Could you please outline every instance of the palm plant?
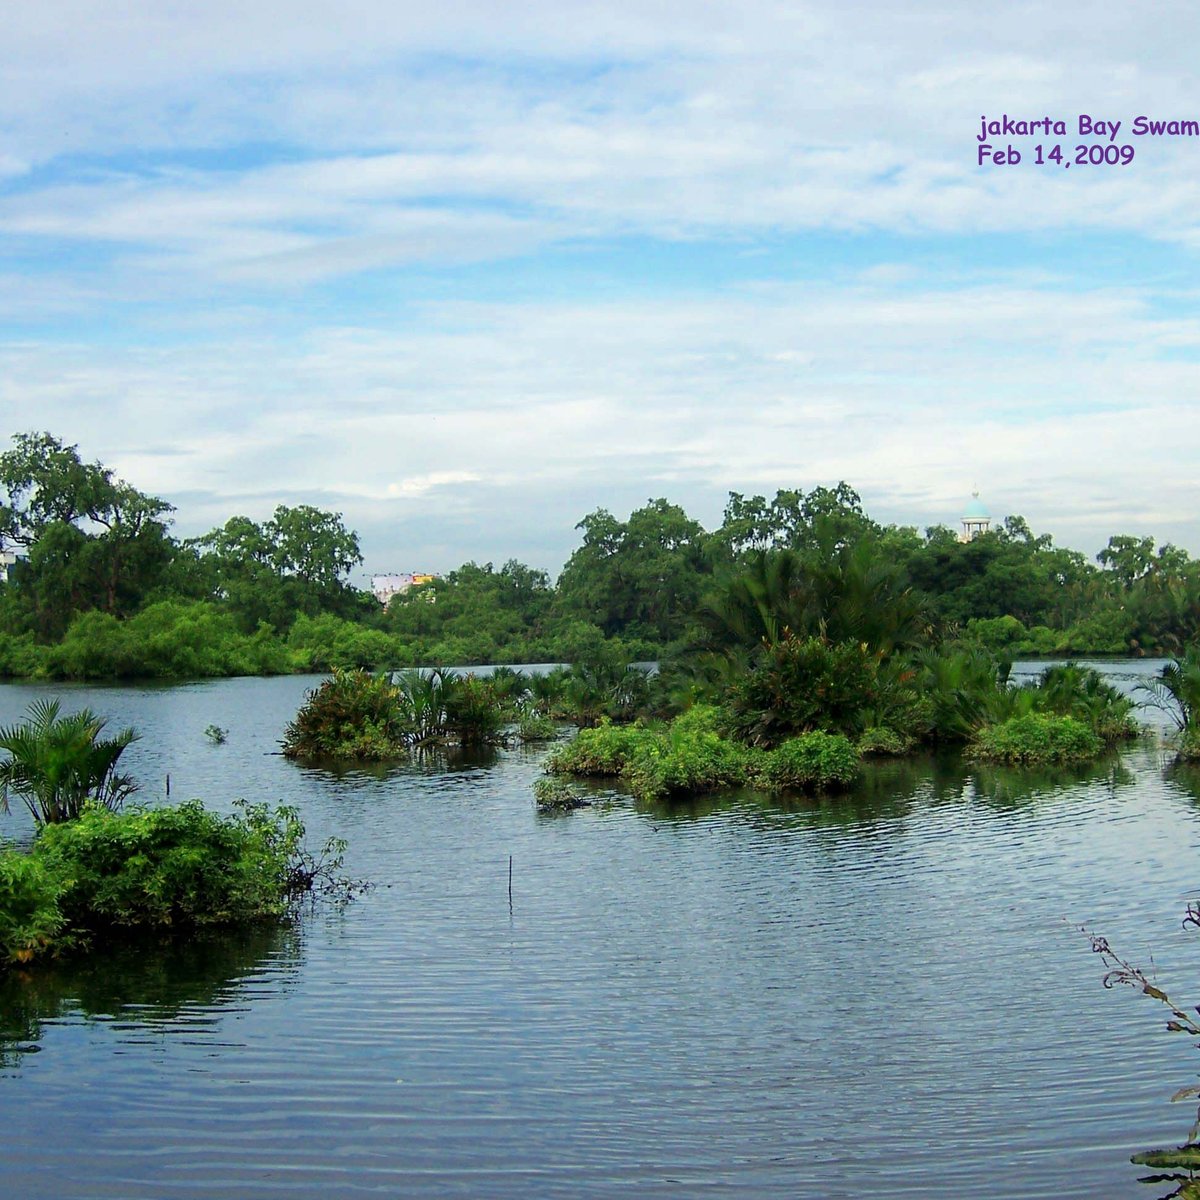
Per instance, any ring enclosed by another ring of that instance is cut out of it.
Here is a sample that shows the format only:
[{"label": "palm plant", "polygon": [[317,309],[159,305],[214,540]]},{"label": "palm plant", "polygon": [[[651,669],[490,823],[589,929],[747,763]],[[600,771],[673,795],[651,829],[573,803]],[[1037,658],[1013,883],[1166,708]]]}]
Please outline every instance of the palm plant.
[{"label": "palm plant", "polygon": [[1148,703],[1169,715],[1181,733],[1188,735],[1200,720],[1200,648],[1193,646],[1181,657],[1163,667],[1158,677],[1138,686],[1137,691],[1148,696]]},{"label": "palm plant", "polygon": [[446,724],[446,699],[454,688],[457,677],[454,673],[436,669],[427,672],[414,669],[398,672],[396,676],[396,685],[403,717],[410,730],[411,740],[417,745],[433,740],[442,735]]},{"label": "palm plant", "polygon": [[922,646],[930,640],[931,620],[925,601],[913,590],[902,569],[885,558],[874,543],[866,540],[805,557],[789,549],[751,554],[702,601],[697,614],[701,635],[696,649],[723,652],[731,646],[774,645],[790,637],[817,637],[829,640],[863,643],[886,657],[900,650]]},{"label": "palm plant", "polygon": [[0,809],[9,812],[9,794],[19,795],[39,825],[75,819],[89,802],[115,812],[137,786],[130,776],[116,773],[117,763],[124,750],[140,736],[131,728],[124,729],[113,738],[99,739],[107,721],[86,708],[63,718],[58,700],[39,700],[30,705],[25,721],[0,730],[0,749],[7,751],[10,757],[0,765]]},{"label": "palm plant", "polygon": [[1032,705],[1032,694],[1022,700],[1007,688],[1007,664],[998,664],[985,652],[971,649],[954,649],[942,651],[928,650],[916,655],[917,687],[928,710],[931,734],[936,741],[967,742],[985,725],[1016,715],[1018,708]]}]

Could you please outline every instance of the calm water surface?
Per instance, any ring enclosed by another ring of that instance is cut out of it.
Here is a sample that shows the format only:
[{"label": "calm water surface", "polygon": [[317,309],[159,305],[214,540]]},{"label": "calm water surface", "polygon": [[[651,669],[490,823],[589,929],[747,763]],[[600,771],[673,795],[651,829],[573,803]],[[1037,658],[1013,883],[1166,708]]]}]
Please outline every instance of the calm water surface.
[{"label": "calm water surface", "polygon": [[[1086,774],[1030,777],[933,760],[879,767],[847,799],[772,804],[746,794],[675,808],[640,808],[627,799],[560,818],[536,816],[530,796],[543,751],[516,750],[446,769],[414,766],[374,775],[303,769],[272,753],[311,680],[288,678],[161,687],[0,689],[0,722],[17,718],[34,695],[56,693],[143,731],[126,758],[150,801],[196,796],[221,809],[240,796],[299,805],[315,842],[334,832],[349,840],[348,870],[379,885],[351,907],[320,909],[293,927],[164,947],[135,946],[0,984],[0,1196],[64,1200],[286,1197],[864,1197],[1112,1197],[1150,1195],[1127,1160],[1132,1150],[1184,1139],[1191,1113],[1166,1099],[1200,1068],[1189,1042],[1163,1033],[1164,1011],[1143,996],[1100,988],[1100,966],[1073,925],[1097,928],[1184,998],[1200,1002],[1200,941],[1180,929],[1181,906],[1197,886],[1200,774],[1175,770],[1151,741]],[[1110,666],[1127,688],[1154,665]],[[202,731],[213,722],[231,730],[227,745],[209,746]],[[30,827],[15,813],[0,828],[22,840]]]}]

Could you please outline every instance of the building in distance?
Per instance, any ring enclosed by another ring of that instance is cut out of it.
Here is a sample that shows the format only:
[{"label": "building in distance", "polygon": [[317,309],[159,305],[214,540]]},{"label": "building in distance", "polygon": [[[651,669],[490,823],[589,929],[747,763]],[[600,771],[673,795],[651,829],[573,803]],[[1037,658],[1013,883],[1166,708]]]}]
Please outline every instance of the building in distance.
[{"label": "building in distance", "polygon": [[414,573],[390,573],[372,576],[371,585],[373,594],[380,603],[386,606],[394,596],[406,593],[411,587],[427,583],[441,576],[434,573],[412,572]]},{"label": "building in distance", "polygon": [[991,519],[987,509],[980,500],[978,490],[972,492],[972,500],[968,503],[966,510],[961,519],[962,530],[959,536],[960,542],[968,543],[989,530]]}]

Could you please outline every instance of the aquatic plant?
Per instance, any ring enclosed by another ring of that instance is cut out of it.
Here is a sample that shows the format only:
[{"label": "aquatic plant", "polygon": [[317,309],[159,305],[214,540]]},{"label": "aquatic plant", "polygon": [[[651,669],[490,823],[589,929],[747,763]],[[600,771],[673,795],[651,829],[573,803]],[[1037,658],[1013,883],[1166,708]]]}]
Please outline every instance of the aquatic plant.
[{"label": "aquatic plant", "polygon": [[1138,691],[1145,696],[1151,706],[1167,714],[1177,728],[1179,735],[1177,746],[1180,757],[1189,760],[1200,760],[1200,648],[1193,646],[1181,657],[1164,665],[1158,677],[1138,686]]},{"label": "aquatic plant", "polygon": [[915,684],[921,698],[927,722],[926,735],[936,742],[967,742],[985,725],[1012,715],[1012,698],[1008,695],[1007,680],[1010,664],[1003,660],[998,661],[985,651],[972,648],[950,648],[945,650],[921,652],[916,658]]},{"label": "aquatic plant", "polygon": [[395,677],[396,701],[400,707],[401,718],[408,731],[409,740],[418,745],[442,736],[446,722],[445,698],[447,681],[453,681],[453,673],[437,669],[425,671],[415,669],[398,672]]},{"label": "aquatic plant", "polygon": [[229,731],[215,724],[211,724],[205,728],[205,735],[213,745],[219,745],[224,744],[227,740]]},{"label": "aquatic plant", "polygon": [[771,752],[748,746],[721,735],[722,712],[713,706],[697,706],[668,724],[617,726],[605,721],[595,728],[581,731],[573,741],[557,749],[545,762],[548,773],[587,776],[620,776],[638,799],[645,800],[699,795],[732,787],[758,787],[768,791],[833,789],[848,785],[858,774],[859,754],[850,741],[842,735],[813,731],[788,740]]},{"label": "aquatic plant", "polygon": [[856,732],[864,725],[864,708],[877,704],[882,694],[879,657],[863,642],[832,642],[820,637],[799,638],[786,634],[766,649],[749,670],[730,681],[724,703],[732,733],[743,742],[760,747],[772,747],[799,733],[817,729],[841,732]]},{"label": "aquatic plant", "polygon": [[1082,763],[1098,757],[1104,750],[1104,743],[1090,727],[1073,717],[1039,712],[1028,712],[995,725],[987,726],[977,733],[969,749],[972,756],[987,762],[1032,765]]},{"label": "aquatic plant", "polygon": [[531,709],[523,709],[520,714],[517,730],[518,739],[523,743],[552,741],[558,736],[558,728],[553,721]]},{"label": "aquatic plant", "polygon": [[498,741],[504,720],[501,702],[487,681],[473,675],[457,676],[446,673],[441,678],[441,702],[444,714],[443,732],[445,736],[463,746],[481,746]]},{"label": "aquatic plant", "polygon": [[615,726],[611,722],[603,721],[594,728],[580,730],[573,740],[557,748],[546,760],[545,769],[552,774],[568,774],[588,776],[619,776],[625,771],[630,758],[637,748],[655,735],[643,726]]},{"label": "aquatic plant", "polygon": [[863,730],[857,740],[857,748],[860,756],[897,757],[909,753],[913,747],[913,739],[900,734],[888,727],[873,725]]},{"label": "aquatic plant", "polygon": [[336,670],[331,678],[307,693],[305,702],[286,728],[282,746],[284,756],[301,759],[354,759],[370,761],[383,761],[405,757],[413,730],[401,705],[401,692],[386,675],[375,676],[360,670]]},{"label": "aquatic plant", "polygon": [[66,920],[58,903],[62,885],[58,878],[47,871],[45,864],[28,854],[10,851],[0,853],[0,969],[6,964],[27,962],[53,944],[64,945],[63,929]]},{"label": "aquatic plant", "polygon": [[849,786],[858,775],[860,759],[858,750],[844,735],[813,731],[788,740],[764,756],[760,763],[754,765],[752,777],[758,785],[769,791],[800,790],[830,790]]},{"label": "aquatic plant", "polygon": [[225,817],[205,809],[197,800],[172,808],[136,809],[118,813],[89,806],[77,820],[44,826],[28,852],[12,850],[0,854],[0,965],[90,944],[123,929],[179,930],[277,920],[287,912],[293,896],[333,882],[345,843],[332,839],[316,856],[303,848],[304,827],[295,808],[239,803],[240,813]]},{"label": "aquatic plant", "polygon": [[673,796],[691,796],[746,784],[748,780],[748,750],[712,731],[673,723],[662,732],[639,740],[634,746],[622,773],[635,796],[644,801]]},{"label": "aquatic plant", "polygon": [[0,810],[8,812],[10,795],[19,795],[39,825],[77,819],[88,804],[115,811],[138,786],[130,776],[118,774],[116,768],[123,751],[140,736],[130,727],[110,739],[100,739],[107,722],[87,708],[63,717],[59,700],[40,699],[30,704],[23,722],[0,729],[0,748],[10,755],[0,766]]},{"label": "aquatic plant", "polygon": [[1047,667],[1032,688],[1037,708],[1041,711],[1074,717],[1090,727],[1105,742],[1110,744],[1136,736],[1137,726],[1132,716],[1134,703],[1106,680],[1095,670],[1069,663]]},{"label": "aquatic plant", "polygon": [[544,715],[555,715],[570,672],[565,668],[557,667],[547,673],[531,675],[528,679],[528,690],[536,711]]},{"label": "aquatic plant", "polygon": [[537,811],[543,814],[567,812],[592,805],[593,801],[582,794],[562,778],[549,777],[535,781],[534,794]]}]

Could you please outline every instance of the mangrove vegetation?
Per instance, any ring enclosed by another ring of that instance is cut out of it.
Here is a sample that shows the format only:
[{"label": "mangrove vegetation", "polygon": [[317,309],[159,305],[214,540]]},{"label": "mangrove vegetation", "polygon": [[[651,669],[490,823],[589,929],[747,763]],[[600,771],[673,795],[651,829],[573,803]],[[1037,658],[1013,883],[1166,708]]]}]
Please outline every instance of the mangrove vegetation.
[{"label": "mangrove vegetation", "polygon": [[304,847],[304,827],[295,808],[238,802],[239,813],[221,817],[194,800],[175,807],[123,808],[136,786],[130,776],[117,773],[118,760],[138,735],[130,728],[111,738],[101,737],[106,723],[89,709],[62,716],[59,701],[35,701],[24,721],[0,732],[0,748],[9,753],[0,767],[0,797],[6,810],[11,794],[21,796],[34,820],[36,831],[31,847],[0,850],[0,968],[95,945],[123,932],[189,932],[203,927],[243,925],[281,919],[294,896],[312,890],[317,881],[333,881],[344,845],[335,838],[316,857]]},{"label": "mangrove vegetation", "polygon": [[1017,515],[965,543],[952,528],[882,525],[869,517],[851,486],[778,491],[772,499],[731,493],[720,527],[708,531],[678,506],[659,497],[622,519],[601,508],[579,521],[580,542],[555,582],[544,570],[511,560],[500,566],[470,562],[393,597],[386,608],[349,580],[363,559],[359,537],[338,514],[307,505],[279,505],[265,521],[238,514],[202,536],[180,540],[171,534],[172,508],[50,433],[25,433],[0,455],[0,540],[17,555],[0,590],[0,675],[69,679],[184,678],[368,668],[594,661],[599,657],[662,661],[707,641],[714,650],[753,633],[777,641],[781,629],[839,644],[863,640],[884,653],[949,642],[999,655],[1183,654],[1200,630],[1200,564],[1181,549],[1146,537],[1115,533],[1094,562],[1034,531]]}]

